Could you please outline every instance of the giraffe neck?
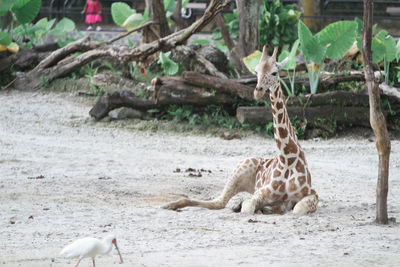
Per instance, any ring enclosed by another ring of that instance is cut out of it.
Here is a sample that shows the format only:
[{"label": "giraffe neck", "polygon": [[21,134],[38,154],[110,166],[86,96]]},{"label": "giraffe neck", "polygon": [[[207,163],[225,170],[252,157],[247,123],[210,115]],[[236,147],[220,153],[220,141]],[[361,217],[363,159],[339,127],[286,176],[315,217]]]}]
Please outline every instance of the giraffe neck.
[{"label": "giraffe neck", "polygon": [[274,138],[279,152],[280,160],[283,165],[291,165],[289,159],[296,158],[302,150],[300,146],[294,129],[289,119],[288,113],[286,107],[284,94],[281,87],[279,82],[276,86],[276,90],[271,90],[270,95],[271,107],[273,116],[274,130]]}]

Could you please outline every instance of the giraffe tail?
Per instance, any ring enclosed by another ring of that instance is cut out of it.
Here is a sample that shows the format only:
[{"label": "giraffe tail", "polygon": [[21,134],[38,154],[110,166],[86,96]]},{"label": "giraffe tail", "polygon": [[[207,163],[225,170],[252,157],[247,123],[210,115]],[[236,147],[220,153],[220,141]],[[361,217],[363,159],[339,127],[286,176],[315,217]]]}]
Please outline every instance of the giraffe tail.
[{"label": "giraffe tail", "polygon": [[298,202],[293,209],[293,213],[297,215],[306,215],[304,214],[315,212],[317,208],[317,205],[319,201],[317,193],[313,193],[305,197]]}]

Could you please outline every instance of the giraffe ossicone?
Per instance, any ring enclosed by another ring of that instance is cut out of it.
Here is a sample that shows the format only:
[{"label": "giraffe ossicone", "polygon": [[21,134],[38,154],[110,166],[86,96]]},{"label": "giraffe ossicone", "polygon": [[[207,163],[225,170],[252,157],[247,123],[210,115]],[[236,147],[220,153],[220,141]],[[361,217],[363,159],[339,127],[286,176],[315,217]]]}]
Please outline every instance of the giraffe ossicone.
[{"label": "giraffe ossicone", "polygon": [[316,211],[318,202],[318,195],[311,185],[311,178],[304,152],[297,139],[296,132],[289,119],[285,103],[285,97],[280,84],[279,71],[285,63],[275,62],[278,50],[276,46],[272,55],[268,57],[268,47],[264,45],[262,56],[256,68],[258,81],[254,93],[255,99],[259,100],[269,91],[274,128],[274,137],[278,152],[274,157],[267,159],[258,157],[245,159],[239,163],[230,175],[220,196],[210,201],[204,201],[185,198],[177,201],[166,204],[163,208],[175,210],[188,206],[196,206],[211,209],[223,209],[230,199],[239,192],[248,192],[254,195],[250,198],[241,203],[240,212],[251,214],[259,210],[263,210],[267,207],[271,207],[273,211],[283,212],[293,210],[294,214],[302,215]]}]

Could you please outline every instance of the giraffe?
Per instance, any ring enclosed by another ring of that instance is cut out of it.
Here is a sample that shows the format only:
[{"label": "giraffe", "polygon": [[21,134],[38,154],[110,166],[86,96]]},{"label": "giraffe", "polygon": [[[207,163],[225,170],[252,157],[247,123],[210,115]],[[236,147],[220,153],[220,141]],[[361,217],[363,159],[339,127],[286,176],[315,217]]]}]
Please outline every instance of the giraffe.
[{"label": "giraffe", "polygon": [[285,97],[281,88],[279,75],[278,71],[284,66],[285,62],[280,63],[276,61],[278,47],[275,47],[272,57],[268,57],[268,47],[264,45],[261,59],[256,67],[257,77],[257,85],[254,91],[255,100],[260,100],[269,89],[274,128],[274,137],[278,152],[274,157],[267,159],[258,157],[248,158],[240,162],[229,176],[222,193],[214,199],[209,201],[204,201],[185,198],[177,201],[166,204],[163,208],[175,210],[188,206],[196,206],[211,209],[223,209],[230,199],[239,192],[248,192],[253,194],[251,198],[244,200],[238,208],[243,213],[252,214],[259,210],[263,210],[267,207],[272,207],[273,212],[282,213],[292,210],[294,214],[303,215],[315,211],[318,203],[318,196],[316,192],[311,186],[311,178],[304,152],[299,143],[294,129],[289,119],[285,103]]}]

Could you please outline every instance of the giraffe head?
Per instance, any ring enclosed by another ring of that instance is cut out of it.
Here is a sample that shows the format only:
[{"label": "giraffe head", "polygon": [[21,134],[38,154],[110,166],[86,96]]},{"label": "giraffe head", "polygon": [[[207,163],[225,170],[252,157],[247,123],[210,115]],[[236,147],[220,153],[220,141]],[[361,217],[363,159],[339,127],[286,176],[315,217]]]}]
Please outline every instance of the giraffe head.
[{"label": "giraffe head", "polygon": [[279,71],[286,64],[287,60],[286,59],[280,63],[276,62],[276,58],[278,50],[278,47],[274,47],[274,50],[272,56],[268,56],[268,46],[264,45],[263,49],[262,56],[255,70],[257,74],[257,85],[254,91],[254,96],[256,100],[261,99],[268,90],[273,91],[277,90],[280,84]]}]

